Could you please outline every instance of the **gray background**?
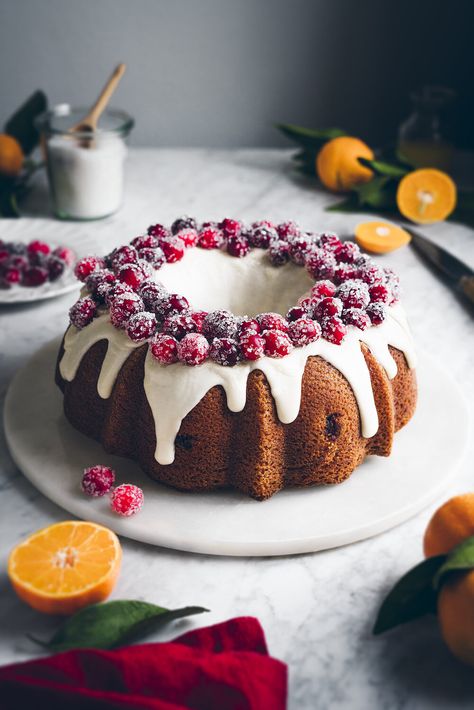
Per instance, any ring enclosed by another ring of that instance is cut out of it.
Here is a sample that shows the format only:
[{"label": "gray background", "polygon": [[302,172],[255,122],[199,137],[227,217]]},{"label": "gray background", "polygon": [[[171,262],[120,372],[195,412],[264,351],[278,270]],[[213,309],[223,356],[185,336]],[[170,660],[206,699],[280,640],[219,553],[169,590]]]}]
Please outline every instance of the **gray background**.
[{"label": "gray background", "polygon": [[408,92],[426,82],[438,82],[458,88],[461,97],[457,117],[457,138],[461,144],[472,144],[472,60],[473,2],[469,0],[289,0],[77,0],[0,0],[0,124],[35,88],[43,88],[52,102],[91,103],[115,63],[125,61],[129,68],[114,102],[129,111],[138,119],[133,138],[135,145],[172,146],[222,146],[282,145],[287,143],[271,126],[277,120],[322,127],[337,125],[378,145],[392,138],[401,119],[409,112]]}]

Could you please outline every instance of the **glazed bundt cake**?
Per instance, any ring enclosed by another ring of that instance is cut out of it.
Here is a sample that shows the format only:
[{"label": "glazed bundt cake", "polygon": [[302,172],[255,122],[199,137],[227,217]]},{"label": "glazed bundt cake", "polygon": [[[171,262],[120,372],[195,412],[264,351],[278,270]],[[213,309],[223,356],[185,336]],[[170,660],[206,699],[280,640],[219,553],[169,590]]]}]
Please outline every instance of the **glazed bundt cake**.
[{"label": "glazed bundt cake", "polygon": [[352,242],[341,242],[334,233],[304,233],[293,221],[276,225],[264,220],[248,227],[232,219],[198,225],[191,217],[176,220],[169,230],[160,224],[104,257],[85,257],[76,264],[75,275],[85,284],[80,298],[70,310],[70,323],[58,355],[57,382],[64,394],[64,411],[72,426],[100,442],[108,452],[135,459],[152,479],[188,492],[232,487],[261,501],[286,487],[339,483],[346,479],[367,455],[389,456],[394,433],[408,422],[416,406],[415,356],[406,318],[399,302],[399,280],[391,270],[380,268]]}]

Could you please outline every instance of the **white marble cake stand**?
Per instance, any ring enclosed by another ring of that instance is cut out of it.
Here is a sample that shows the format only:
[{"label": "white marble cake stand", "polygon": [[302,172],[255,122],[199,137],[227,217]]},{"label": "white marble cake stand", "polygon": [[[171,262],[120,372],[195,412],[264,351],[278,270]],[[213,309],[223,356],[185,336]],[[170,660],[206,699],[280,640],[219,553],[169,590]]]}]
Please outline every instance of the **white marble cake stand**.
[{"label": "white marble cake stand", "polygon": [[[419,405],[412,422],[396,436],[393,454],[388,458],[370,457],[344,484],[319,488],[282,491],[266,502],[257,502],[233,492],[186,494],[153,483],[133,462],[104,453],[100,445],[74,430],[62,414],[62,396],[52,380],[58,344],[57,340],[42,348],[12,381],[5,403],[5,431],[12,456],[23,473],[46,497],[76,516],[104,524],[124,536],[156,545],[206,554],[248,556],[284,555],[321,550],[351,543],[385,531],[409,518],[440,496],[452,478],[463,456],[469,432],[468,413],[459,389],[448,374],[432,360],[425,357],[419,369]],[[141,513],[124,520],[111,512],[106,499],[89,499],[80,492],[79,483],[83,468],[97,463],[110,464],[117,472],[118,482],[134,482],[144,489],[145,503]]]}]

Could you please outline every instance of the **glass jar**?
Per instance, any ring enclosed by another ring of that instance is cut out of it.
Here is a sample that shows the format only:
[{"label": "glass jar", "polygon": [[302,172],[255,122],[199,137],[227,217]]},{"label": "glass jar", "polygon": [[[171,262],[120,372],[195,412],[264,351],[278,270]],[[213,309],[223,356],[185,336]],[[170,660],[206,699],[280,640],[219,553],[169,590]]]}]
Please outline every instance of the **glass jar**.
[{"label": "glass jar", "polygon": [[35,124],[41,135],[41,145],[46,163],[51,196],[55,215],[60,219],[89,220],[104,218],[116,212],[122,204],[124,175],[124,162],[126,154],[126,140],[134,124],[133,120],[126,112],[110,109],[106,109],[99,120],[98,129],[93,132],[71,132],[71,128],[80,122],[87,113],[85,108],[74,108],[66,104],[61,104],[39,116]]},{"label": "glass jar", "polygon": [[445,110],[455,97],[455,91],[444,87],[426,86],[418,92],[413,93],[410,97],[413,104],[413,112],[400,126],[398,144],[399,152],[415,167],[435,167],[444,170],[449,170],[452,158],[453,147],[448,137],[445,123]]}]

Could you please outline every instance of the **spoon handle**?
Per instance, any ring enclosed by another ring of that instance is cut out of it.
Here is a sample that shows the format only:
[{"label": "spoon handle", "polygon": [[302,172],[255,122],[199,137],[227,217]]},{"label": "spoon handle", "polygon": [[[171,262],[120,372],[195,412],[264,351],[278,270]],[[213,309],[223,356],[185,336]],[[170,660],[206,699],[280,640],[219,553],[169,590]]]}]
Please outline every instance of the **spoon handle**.
[{"label": "spoon handle", "polygon": [[126,65],[122,63],[117,66],[105,85],[102,91],[90,111],[88,115],[82,122],[85,123],[89,123],[95,127],[102,113],[106,107],[117,86],[126,70]]}]

